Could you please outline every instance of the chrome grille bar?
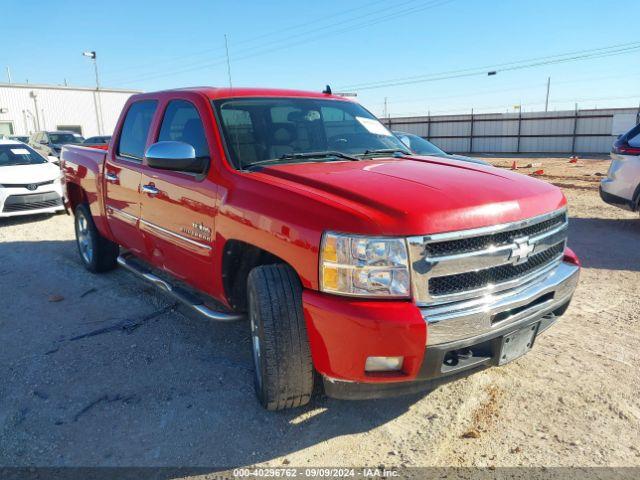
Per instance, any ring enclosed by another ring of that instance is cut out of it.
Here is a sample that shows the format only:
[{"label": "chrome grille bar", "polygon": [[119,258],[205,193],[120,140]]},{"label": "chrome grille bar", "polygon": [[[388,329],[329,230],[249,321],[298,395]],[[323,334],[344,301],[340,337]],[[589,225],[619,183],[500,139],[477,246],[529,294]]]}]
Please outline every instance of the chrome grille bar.
[{"label": "chrome grille bar", "polygon": [[[411,263],[414,296],[418,305],[425,306],[469,299],[488,293],[497,292],[529,282],[546,270],[549,265],[558,263],[563,255],[554,253],[563,248],[566,241],[568,227],[566,209],[562,208],[551,213],[517,222],[478,229],[423,236],[408,237],[409,254]],[[459,284],[448,293],[443,286],[443,277],[458,275],[451,280],[466,279],[464,274],[487,271],[487,278],[498,278],[498,282],[488,282],[478,288],[476,275],[473,286],[466,290]],[[434,255],[429,253],[431,244],[439,244],[437,251],[450,252],[458,248],[463,252],[444,255]],[[430,293],[429,283],[435,278],[440,286],[437,294]],[[514,270],[520,277],[501,280],[499,275],[502,271],[507,272],[512,278]],[[521,266],[516,269],[490,270],[509,265]],[[553,248],[552,258],[546,258],[542,253]],[[538,259],[527,269],[527,263],[529,258]],[[449,245],[445,242],[457,242],[453,245]],[[544,264],[540,264],[539,258],[543,258]],[[482,248],[468,251],[479,246]]]}]

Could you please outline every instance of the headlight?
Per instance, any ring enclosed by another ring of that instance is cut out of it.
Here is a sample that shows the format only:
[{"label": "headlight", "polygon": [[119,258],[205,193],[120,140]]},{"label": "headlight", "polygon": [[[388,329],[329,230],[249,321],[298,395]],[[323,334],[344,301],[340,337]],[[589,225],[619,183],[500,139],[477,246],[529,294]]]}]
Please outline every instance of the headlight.
[{"label": "headlight", "polygon": [[354,236],[327,232],[323,235],[320,259],[320,288],[324,292],[355,296],[408,298],[410,294],[410,280],[406,242],[405,238],[370,237]]}]

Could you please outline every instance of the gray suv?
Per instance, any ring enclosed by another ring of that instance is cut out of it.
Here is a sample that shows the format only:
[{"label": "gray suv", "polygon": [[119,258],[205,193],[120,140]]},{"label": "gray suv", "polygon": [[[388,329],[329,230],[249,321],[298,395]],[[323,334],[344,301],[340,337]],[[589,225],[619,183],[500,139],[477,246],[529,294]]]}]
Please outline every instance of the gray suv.
[{"label": "gray suv", "polygon": [[54,156],[59,158],[62,145],[69,144],[78,144],[82,142],[83,138],[70,131],[40,131],[33,134],[30,138],[28,144],[42,155],[46,157],[49,156]]}]

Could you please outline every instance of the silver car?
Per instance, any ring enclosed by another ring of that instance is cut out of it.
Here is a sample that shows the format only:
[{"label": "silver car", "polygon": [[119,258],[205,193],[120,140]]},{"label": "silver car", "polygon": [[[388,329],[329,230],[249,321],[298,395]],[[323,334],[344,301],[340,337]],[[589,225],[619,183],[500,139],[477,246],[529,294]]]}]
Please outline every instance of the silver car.
[{"label": "silver car", "polygon": [[614,142],[611,154],[611,163],[606,177],[601,180],[600,187],[601,198],[607,203],[636,212],[640,210],[640,123],[623,135]]},{"label": "silver car", "polygon": [[461,155],[449,154],[427,140],[417,135],[398,131],[392,131],[414,154],[434,156],[484,165],[491,165],[488,162],[478,159]]}]

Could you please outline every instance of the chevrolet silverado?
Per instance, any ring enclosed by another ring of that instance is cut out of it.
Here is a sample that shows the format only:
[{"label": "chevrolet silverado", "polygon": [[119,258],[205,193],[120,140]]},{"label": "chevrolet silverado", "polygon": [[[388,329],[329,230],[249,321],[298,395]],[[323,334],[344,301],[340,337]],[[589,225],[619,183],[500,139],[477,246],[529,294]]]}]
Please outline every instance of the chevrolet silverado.
[{"label": "chevrolet silverado", "polygon": [[75,145],[63,146],[61,158],[66,190],[66,207],[74,212],[77,243],[81,260],[91,272],[102,272],[120,265],[154,284],[211,321],[247,320],[250,329],[256,395],[263,407],[272,410],[301,406],[310,400],[315,383],[333,398],[363,399],[421,391],[494,365],[502,365],[530,351],[537,337],[566,311],[578,281],[580,261],[566,245],[568,219],[565,196],[556,186],[516,173],[448,158],[415,155],[358,102],[330,94],[283,90],[199,87],[133,95],[125,105],[107,152]]}]

